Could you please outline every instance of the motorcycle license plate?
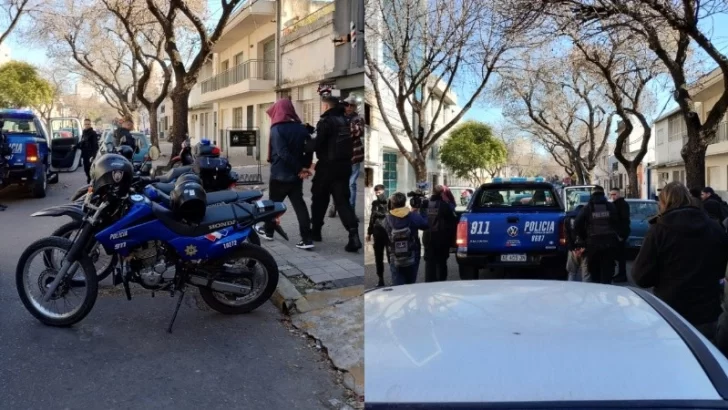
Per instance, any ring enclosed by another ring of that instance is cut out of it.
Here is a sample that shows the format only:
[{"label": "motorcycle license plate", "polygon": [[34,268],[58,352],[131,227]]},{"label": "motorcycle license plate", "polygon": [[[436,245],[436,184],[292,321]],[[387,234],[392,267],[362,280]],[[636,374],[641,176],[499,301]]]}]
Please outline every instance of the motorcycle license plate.
[{"label": "motorcycle license plate", "polygon": [[526,262],[527,260],[527,255],[525,254],[504,254],[502,255],[501,256],[501,262]]}]

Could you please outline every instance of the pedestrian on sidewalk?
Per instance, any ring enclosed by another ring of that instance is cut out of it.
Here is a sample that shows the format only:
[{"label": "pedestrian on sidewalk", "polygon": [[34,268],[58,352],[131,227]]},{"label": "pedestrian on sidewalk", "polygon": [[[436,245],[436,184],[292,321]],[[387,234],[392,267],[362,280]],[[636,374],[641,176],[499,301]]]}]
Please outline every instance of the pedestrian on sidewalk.
[{"label": "pedestrian on sidewalk", "polygon": [[643,288],[653,288],[654,295],[661,299],[700,331],[706,338],[713,340],[716,333],[717,321],[721,312],[721,293],[720,281],[725,275],[728,258],[728,236],[717,222],[691,204],[691,195],[685,186],[678,182],[671,182],[664,187],[659,198],[659,214],[651,223],[639,253],[634,263],[632,276],[636,284]]},{"label": "pedestrian on sidewalk", "polygon": [[433,189],[432,195],[427,202],[426,214],[429,228],[423,234],[423,241],[425,245],[425,282],[447,281],[448,274],[447,261],[450,255],[450,250],[454,244],[458,218],[455,212],[456,203],[453,195],[446,185],[436,185]]},{"label": "pedestrian on sidewalk", "polygon": [[577,234],[586,239],[586,254],[589,273],[594,283],[611,284],[615,269],[615,255],[618,239],[617,233],[619,221],[616,209],[612,203],[608,202],[603,187],[595,186],[589,201],[576,218],[574,228]]},{"label": "pedestrian on sidewalk", "polygon": [[[352,95],[347,98],[343,103],[345,108],[345,115],[350,127],[351,132],[353,149],[352,162],[352,171],[349,182],[350,190],[350,203],[353,209],[356,210],[357,181],[359,177],[361,169],[361,164],[364,159],[364,148],[362,140],[364,129],[364,125],[363,120],[357,111],[358,105],[358,101],[356,97]],[[333,203],[329,209],[329,217],[333,218],[336,217],[336,211]]]},{"label": "pedestrian on sidewalk", "polygon": [[421,215],[419,210],[411,210],[407,205],[407,196],[399,191],[390,196],[388,207],[389,211],[382,223],[387,235],[387,250],[389,257],[393,286],[416,283],[421,255],[421,244],[418,231],[428,229],[427,220]]},{"label": "pedestrian on sidewalk", "polygon": [[626,200],[621,195],[619,188],[612,188],[610,191],[610,199],[616,209],[618,217],[618,226],[617,228],[618,242],[616,250],[616,261],[618,266],[618,270],[613,280],[616,283],[620,283],[627,282],[626,263],[626,243],[631,231],[630,207]]},{"label": "pedestrian on sidewalk", "polygon": [[387,199],[385,195],[385,186],[380,184],[374,187],[375,200],[371,202],[370,219],[366,236],[367,243],[373,241],[373,247],[376,270],[378,278],[378,283],[377,287],[381,287],[385,286],[384,275],[384,256],[387,243],[387,235],[382,223],[387,214]]},{"label": "pedestrian on sidewalk", "polygon": [[87,185],[91,182],[90,168],[99,148],[99,136],[93,128],[90,119],[84,119],[84,127],[79,145],[81,152],[81,157],[83,162],[83,166],[87,179]]},{"label": "pedestrian on sidewalk", "polygon": [[[312,156],[306,152],[305,146],[310,134],[296,113],[292,103],[288,98],[278,100],[266,111],[271,120],[270,139],[270,162],[269,199],[276,202],[283,202],[287,197],[290,201],[297,216],[301,241],[295,245],[301,249],[312,249],[314,246],[311,235],[311,222],[307,205],[303,197],[303,180],[310,175],[309,170],[312,160]],[[269,221],[265,224],[263,238],[273,241],[275,222]]]},{"label": "pedestrian on sidewalk", "polygon": [[312,221],[312,237],[314,241],[322,241],[321,233],[330,199],[333,195],[334,205],[343,225],[349,234],[349,240],[344,249],[348,252],[357,252],[362,246],[358,230],[358,222],[350,201],[349,181],[351,177],[353,144],[350,128],[345,116],[344,108],[336,97],[326,96],[322,98],[326,109],[316,126],[315,150],[317,161],[314,166],[315,174],[312,183],[312,201],[311,205]]}]

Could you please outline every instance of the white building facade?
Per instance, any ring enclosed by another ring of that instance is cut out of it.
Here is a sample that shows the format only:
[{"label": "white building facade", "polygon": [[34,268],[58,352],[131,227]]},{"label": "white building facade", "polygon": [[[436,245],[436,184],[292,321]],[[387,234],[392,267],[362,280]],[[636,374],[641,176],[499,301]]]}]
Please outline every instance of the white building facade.
[{"label": "white building facade", "polygon": [[[267,158],[269,124],[266,110],[275,102],[276,58],[276,0],[245,1],[233,13],[220,38],[213,48],[213,54],[203,67],[199,81],[190,93],[188,124],[193,143],[202,138],[207,138],[216,142],[226,154],[243,162],[256,162],[258,158]],[[257,147],[230,147],[229,134],[231,130],[258,130]],[[167,130],[171,128],[171,104],[165,103],[159,121]]]}]

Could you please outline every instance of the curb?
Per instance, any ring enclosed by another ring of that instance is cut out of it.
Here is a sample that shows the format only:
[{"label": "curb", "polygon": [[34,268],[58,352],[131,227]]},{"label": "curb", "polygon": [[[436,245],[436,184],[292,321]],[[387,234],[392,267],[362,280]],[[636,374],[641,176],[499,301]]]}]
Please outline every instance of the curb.
[{"label": "curb", "polygon": [[305,300],[302,295],[285,275],[279,272],[279,279],[278,284],[273,294],[270,299],[271,301],[284,315],[289,316],[296,312],[296,302],[299,300]]}]

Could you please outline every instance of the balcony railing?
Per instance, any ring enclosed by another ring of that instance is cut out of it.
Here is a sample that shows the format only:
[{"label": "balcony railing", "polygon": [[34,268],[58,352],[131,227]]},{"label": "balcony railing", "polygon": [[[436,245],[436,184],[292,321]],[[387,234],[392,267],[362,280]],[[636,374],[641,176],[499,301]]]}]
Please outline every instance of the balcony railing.
[{"label": "balcony railing", "polygon": [[222,72],[201,82],[201,93],[213,92],[249,79],[271,80],[275,80],[275,61],[259,60],[249,60]]}]

